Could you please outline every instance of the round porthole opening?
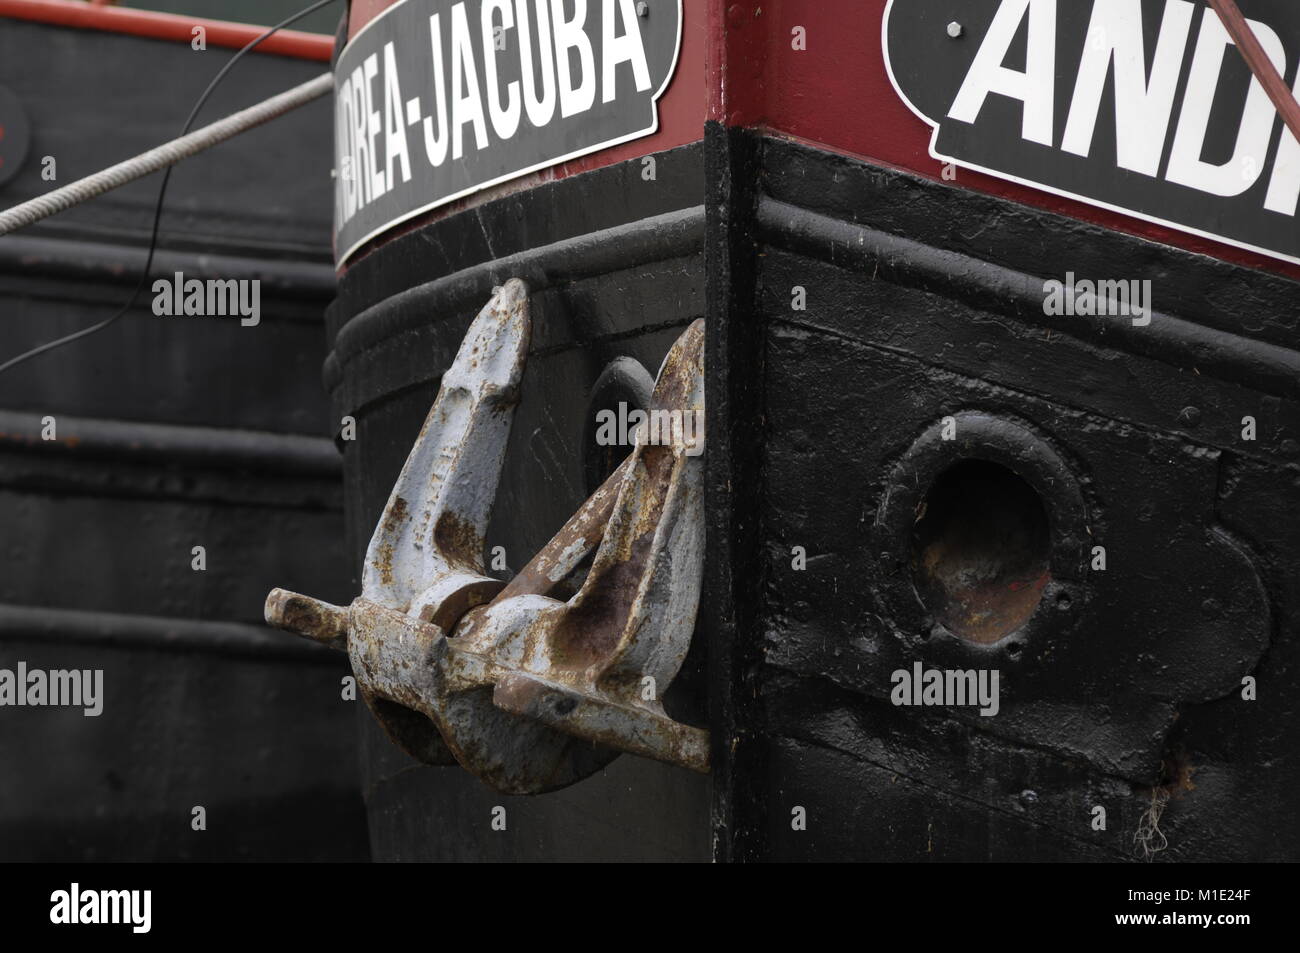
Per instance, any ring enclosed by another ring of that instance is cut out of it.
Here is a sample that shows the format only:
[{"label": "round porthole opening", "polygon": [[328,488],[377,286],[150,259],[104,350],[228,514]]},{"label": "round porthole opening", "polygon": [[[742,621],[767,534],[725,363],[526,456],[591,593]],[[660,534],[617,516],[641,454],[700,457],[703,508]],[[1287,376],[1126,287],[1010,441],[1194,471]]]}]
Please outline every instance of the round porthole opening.
[{"label": "round porthole opening", "polygon": [[988,461],[967,459],[940,473],[918,507],[912,534],[911,568],[916,592],[933,618],[955,636],[979,644],[992,644],[1021,628],[1034,612],[1050,579],[1050,545],[1048,516],[1040,498],[1032,486],[1007,467]]}]

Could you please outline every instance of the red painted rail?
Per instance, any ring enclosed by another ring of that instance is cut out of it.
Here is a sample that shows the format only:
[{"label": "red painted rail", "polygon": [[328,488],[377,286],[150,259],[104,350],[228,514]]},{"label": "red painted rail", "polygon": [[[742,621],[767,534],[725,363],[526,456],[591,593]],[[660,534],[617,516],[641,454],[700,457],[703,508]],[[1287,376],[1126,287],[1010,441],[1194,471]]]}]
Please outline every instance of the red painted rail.
[{"label": "red painted rail", "polygon": [[[190,43],[194,26],[202,26],[206,33],[206,43],[211,46],[239,49],[265,31],[266,27],[87,3],[82,0],[0,0],[0,17],[45,23],[58,26],[127,34],[164,40]],[[333,53],[333,37],[291,30],[282,30],[259,45],[254,51],[328,63]]]}]

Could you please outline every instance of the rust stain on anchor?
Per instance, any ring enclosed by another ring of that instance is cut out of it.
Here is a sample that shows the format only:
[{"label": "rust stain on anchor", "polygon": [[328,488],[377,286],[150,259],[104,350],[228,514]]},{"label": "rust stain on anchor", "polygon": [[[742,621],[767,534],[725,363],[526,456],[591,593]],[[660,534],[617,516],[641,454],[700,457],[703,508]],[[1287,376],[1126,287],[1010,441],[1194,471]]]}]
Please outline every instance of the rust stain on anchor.
[{"label": "rust stain on anchor", "polygon": [[[390,539],[398,534],[409,516],[407,502],[402,496],[394,496],[384,514],[381,525],[382,530]],[[379,545],[373,565],[380,574],[382,581],[388,585],[392,584],[394,577],[393,563],[394,555],[394,547],[390,541],[386,540]]]},{"label": "rust stain on anchor", "polygon": [[[505,794],[536,794],[569,785],[600,770],[622,751],[707,772],[709,732],[670,719],[658,700],[676,675],[690,644],[703,570],[703,464],[695,436],[686,437],[680,414],[703,414],[703,321],[696,321],[674,344],[660,371],[651,406],[671,425],[639,437],[630,457],[508,586],[486,575],[483,562],[485,535],[523,370],[529,332],[526,287],[516,279],[503,286],[472,323],[389,499],[370,546],[361,595],[346,610],[277,589],[267,601],[267,619],[272,624],[347,649],[362,696],[395,743],[422,761],[445,764],[450,757]],[[590,556],[592,566],[578,592],[565,602],[549,595]],[[411,527],[412,513],[423,514],[419,526]]]},{"label": "rust stain on anchor", "polygon": [[451,563],[469,567],[480,567],[485,540],[474,523],[455,512],[448,510],[440,513],[434,528],[434,546]]}]

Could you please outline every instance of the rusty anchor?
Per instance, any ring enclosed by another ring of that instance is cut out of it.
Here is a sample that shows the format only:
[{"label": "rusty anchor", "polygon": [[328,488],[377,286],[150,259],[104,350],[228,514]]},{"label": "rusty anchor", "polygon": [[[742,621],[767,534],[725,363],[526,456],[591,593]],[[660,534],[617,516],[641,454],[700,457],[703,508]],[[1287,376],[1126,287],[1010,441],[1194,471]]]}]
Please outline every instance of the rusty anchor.
[{"label": "rusty anchor", "polygon": [[[710,749],[708,731],[674,721],[659,701],[683,662],[694,626],[703,569],[703,321],[697,321],[675,342],[661,368],[647,417],[673,426],[640,427],[632,453],[540,552],[507,585],[485,574],[484,543],[527,353],[530,329],[527,287],[515,278],[499,288],[471,325],[390,496],[368,549],[360,596],[346,609],[276,588],[266,600],[267,623],[347,651],[362,696],[394,742],[427,764],[457,763],[505,794],[537,794],[570,785],[596,772],[624,751],[707,773]],[[564,602],[550,595],[595,551],[578,592]]]}]

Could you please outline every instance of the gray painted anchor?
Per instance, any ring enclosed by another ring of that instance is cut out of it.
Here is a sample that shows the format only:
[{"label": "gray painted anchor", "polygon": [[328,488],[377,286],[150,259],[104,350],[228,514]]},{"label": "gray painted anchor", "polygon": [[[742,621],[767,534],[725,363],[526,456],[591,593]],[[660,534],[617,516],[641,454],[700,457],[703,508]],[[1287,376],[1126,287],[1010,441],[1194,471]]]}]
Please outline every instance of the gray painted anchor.
[{"label": "gray painted anchor", "polygon": [[[675,343],[661,367],[649,411],[679,422],[688,414],[695,425],[640,429],[633,452],[543,549],[507,585],[485,574],[484,542],[527,354],[530,329],[527,287],[515,278],[501,287],[472,323],[383,512],[367,552],[361,595],[346,609],[276,588],[267,598],[266,619],[272,625],[347,651],[363,697],[393,741],[417,759],[436,764],[458,763],[505,794],[537,794],[581,781],[625,751],[703,772],[709,767],[709,733],[669,718],[659,700],[683,662],[694,627],[703,570],[703,321],[696,321]],[[565,602],[550,596],[595,550],[590,569],[576,594]]]}]

